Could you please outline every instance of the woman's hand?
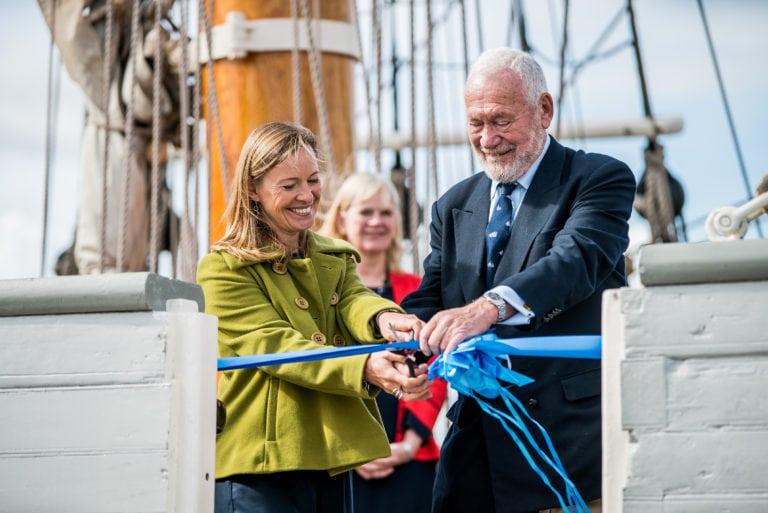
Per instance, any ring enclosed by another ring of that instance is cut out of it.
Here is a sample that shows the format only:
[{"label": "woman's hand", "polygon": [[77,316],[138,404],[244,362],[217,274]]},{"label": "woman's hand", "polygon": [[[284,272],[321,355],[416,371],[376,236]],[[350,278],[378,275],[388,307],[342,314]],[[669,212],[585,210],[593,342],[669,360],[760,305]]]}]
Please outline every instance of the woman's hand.
[{"label": "woman's hand", "polygon": [[428,399],[431,393],[427,379],[427,366],[423,364],[414,368],[415,377],[410,377],[404,355],[395,354],[389,351],[379,351],[370,355],[366,361],[365,372],[365,377],[368,382],[377,386],[384,391],[393,395],[398,399],[406,401]]},{"label": "woman's hand", "polygon": [[379,331],[388,341],[405,340],[418,340],[420,332],[424,322],[414,315],[395,312],[387,312],[385,311],[377,315],[377,319]]},{"label": "woman's hand", "polygon": [[379,479],[389,476],[395,469],[395,467],[409,462],[413,459],[418,447],[422,445],[422,440],[415,431],[408,429],[404,434],[404,439],[399,442],[390,443],[391,456],[374,460],[356,468],[356,472],[364,479],[368,480],[373,479]]}]

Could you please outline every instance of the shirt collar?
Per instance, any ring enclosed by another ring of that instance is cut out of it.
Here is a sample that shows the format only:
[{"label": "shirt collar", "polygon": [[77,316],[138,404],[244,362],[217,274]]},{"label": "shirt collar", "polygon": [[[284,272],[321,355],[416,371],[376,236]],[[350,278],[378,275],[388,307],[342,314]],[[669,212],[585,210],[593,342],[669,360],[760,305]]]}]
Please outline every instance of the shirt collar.
[{"label": "shirt collar", "polygon": [[[530,167],[517,181],[517,185],[526,191],[528,190],[543,159],[550,145],[550,137],[547,133],[545,143],[539,155]],[[495,180],[492,180],[491,193],[491,199],[495,196],[497,185],[498,187],[499,182]]]}]

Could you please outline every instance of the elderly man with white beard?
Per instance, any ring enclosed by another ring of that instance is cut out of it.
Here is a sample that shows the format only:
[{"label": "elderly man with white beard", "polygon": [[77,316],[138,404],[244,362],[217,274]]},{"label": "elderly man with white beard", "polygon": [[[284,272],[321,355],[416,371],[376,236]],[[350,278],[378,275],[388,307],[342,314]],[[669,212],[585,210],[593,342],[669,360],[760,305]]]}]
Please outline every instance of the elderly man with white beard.
[{"label": "elderly man with white beard", "polygon": [[[432,206],[431,251],[424,263],[425,274],[420,288],[405,299],[401,306],[427,322],[419,336],[422,351],[428,354],[450,351],[467,338],[494,328],[501,338],[599,334],[602,291],[626,285],[623,254],[628,244],[628,224],[635,188],[634,176],[626,165],[610,157],[566,148],[546,133],[553,117],[553,102],[539,64],[526,53],[500,47],[483,53],[473,67],[465,85],[465,102],[470,143],[485,170],[453,186]],[[497,421],[481,411],[475,400],[461,395],[447,415],[453,422],[442,449],[434,492],[433,513],[474,511],[526,513],[557,510],[558,500]],[[574,359],[510,357],[508,366],[534,379],[534,383],[511,391],[535,420],[547,430],[571,480],[594,511],[600,511],[601,473],[600,396],[600,362]],[[562,490],[562,478],[550,472],[547,479]]]}]

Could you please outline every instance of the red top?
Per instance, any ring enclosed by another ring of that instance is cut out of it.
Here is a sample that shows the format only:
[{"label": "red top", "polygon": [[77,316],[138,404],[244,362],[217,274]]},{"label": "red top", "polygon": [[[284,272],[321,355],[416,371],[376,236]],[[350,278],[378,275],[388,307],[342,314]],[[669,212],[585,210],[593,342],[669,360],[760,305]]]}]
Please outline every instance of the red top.
[{"label": "red top", "polygon": [[[403,440],[403,432],[402,425],[405,412],[409,411],[418,421],[428,428],[432,429],[447,395],[447,383],[438,378],[433,380],[430,386],[432,398],[421,401],[398,401],[396,425],[395,443]],[[418,288],[421,280],[418,276],[406,273],[389,272],[389,278],[392,289],[394,301],[399,304],[407,295]],[[414,459],[420,461],[433,461],[439,458],[440,449],[432,436],[415,452]],[[435,356],[430,361],[434,360]]]}]

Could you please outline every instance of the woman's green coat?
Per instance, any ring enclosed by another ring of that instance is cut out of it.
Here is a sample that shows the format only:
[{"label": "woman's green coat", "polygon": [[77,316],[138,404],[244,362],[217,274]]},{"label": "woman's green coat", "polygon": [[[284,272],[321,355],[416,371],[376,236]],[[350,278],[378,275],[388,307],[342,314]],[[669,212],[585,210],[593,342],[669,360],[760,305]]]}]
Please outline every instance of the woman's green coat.
[{"label": "woman's green coat", "polygon": [[[219,398],[227,408],[227,423],[217,440],[216,477],[221,478],[237,474],[264,473],[305,469],[322,469],[334,474],[391,453],[373,397],[362,385],[367,356],[351,357],[233,371],[222,374],[219,384]],[[288,260],[283,269],[272,261],[244,262],[225,252],[212,252],[201,260],[197,276],[205,295],[206,312],[218,317],[219,351],[221,357],[313,349],[334,345],[348,345],[358,341],[382,341],[374,337],[372,320],[379,311],[400,308],[371,292],[358,278],[355,269],[360,255],[347,243],[308,232],[307,258]]]}]

